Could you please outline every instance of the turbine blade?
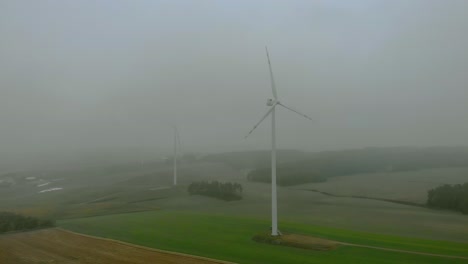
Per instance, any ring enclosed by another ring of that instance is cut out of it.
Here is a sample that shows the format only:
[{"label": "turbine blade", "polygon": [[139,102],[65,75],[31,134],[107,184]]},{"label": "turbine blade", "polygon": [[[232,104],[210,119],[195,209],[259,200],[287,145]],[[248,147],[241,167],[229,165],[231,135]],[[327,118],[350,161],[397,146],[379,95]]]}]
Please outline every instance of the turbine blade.
[{"label": "turbine blade", "polygon": [[181,143],[179,131],[178,131],[177,127],[175,127],[175,131],[177,143],[179,147],[179,153],[181,153]]},{"label": "turbine blade", "polygon": [[272,68],[269,54],[267,46],[266,48],[265,46],[268,63],[270,76],[270,78],[272,91],[274,99],[276,100],[278,99],[277,94],[276,86],[275,83]]},{"label": "turbine blade", "polygon": [[286,106],[284,104],[280,103],[278,103],[278,104],[287,109],[306,118],[312,121],[314,120],[310,117],[304,114],[303,114],[296,110]]},{"label": "turbine blade", "polygon": [[181,144],[180,137],[177,126],[175,124],[171,124],[173,131],[174,140],[176,141],[173,143],[177,145],[177,155],[178,157],[180,152],[181,154]]},{"label": "turbine blade", "polygon": [[260,120],[249,132],[244,138],[247,138],[258,126],[262,122],[264,121],[262,120],[265,120],[267,116],[271,113],[274,108],[275,108],[276,104],[274,104],[266,113]]}]

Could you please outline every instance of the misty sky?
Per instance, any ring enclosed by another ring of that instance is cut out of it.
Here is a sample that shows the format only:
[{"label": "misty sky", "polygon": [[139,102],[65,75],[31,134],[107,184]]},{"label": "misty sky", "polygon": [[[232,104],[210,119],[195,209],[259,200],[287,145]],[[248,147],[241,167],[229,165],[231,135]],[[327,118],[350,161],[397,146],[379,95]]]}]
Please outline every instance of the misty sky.
[{"label": "misty sky", "polygon": [[231,151],[269,148],[269,118],[247,141],[242,138],[267,110],[266,101],[271,95],[264,45],[268,45],[281,101],[313,117],[315,121],[311,122],[283,109],[278,110],[278,147],[315,151],[372,146],[399,146],[468,145],[468,0],[389,0],[243,1],[166,1],[90,0],[70,1],[0,0],[0,153],[5,156],[131,148],[170,150],[172,142],[171,122],[179,126],[183,147],[187,151]]}]

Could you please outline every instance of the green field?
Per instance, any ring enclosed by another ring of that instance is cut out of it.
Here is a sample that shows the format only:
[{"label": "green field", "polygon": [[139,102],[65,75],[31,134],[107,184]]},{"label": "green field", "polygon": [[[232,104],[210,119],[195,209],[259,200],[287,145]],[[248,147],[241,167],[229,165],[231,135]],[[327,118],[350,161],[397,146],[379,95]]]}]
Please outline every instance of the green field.
[{"label": "green field", "polygon": [[[67,229],[88,234],[120,240],[141,245],[162,249],[221,259],[242,263],[468,263],[468,259],[454,259],[431,256],[427,256],[348,246],[341,246],[336,250],[325,252],[321,252],[263,244],[256,243],[251,239],[253,235],[268,228],[269,222],[264,219],[226,216],[179,211],[166,210],[160,211],[103,216],[60,221],[59,225]],[[331,239],[343,242],[437,254],[463,256],[468,257],[468,244],[453,242],[398,237],[360,232],[288,222],[280,222],[282,232],[291,232]]]},{"label": "green field", "polygon": [[[468,259],[454,259],[348,246],[342,246],[331,252],[317,252],[256,243],[250,239],[256,234],[267,231],[271,205],[270,184],[246,181],[244,173],[217,163],[197,162],[181,166],[180,186],[169,188],[171,171],[167,165],[134,165],[53,173],[36,182],[18,181],[17,185],[3,189],[0,193],[0,210],[13,211],[27,215],[51,217],[59,220],[59,225],[68,229],[98,236],[107,237],[151,247],[245,263],[468,263]],[[335,197],[313,192],[307,189],[323,189],[331,193],[351,196],[356,194],[373,197],[423,202],[428,189],[438,185],[441,179],[451,182],[465,182],[468,168],[443,168],[414,171],[361,174],[333,177],[324,183],[298,185],[278,188],[278,205],[281,231],[319,237],[348,243],[402,250],[468,257],[468,233],[467,216],[456,212],[439,210],[369,199],[360,199],[349,197]],[[243,200],[227,202],[207,197],[187,194],[187,184],[195,180],[215,180],[241,183],[243,187]],[[63,187],[62,191],[42,193],[38,191],[51,187]],[[38,188],[39,183],[51,181],[49,185]],[[20,177],[38,175],[31,172]]]}]

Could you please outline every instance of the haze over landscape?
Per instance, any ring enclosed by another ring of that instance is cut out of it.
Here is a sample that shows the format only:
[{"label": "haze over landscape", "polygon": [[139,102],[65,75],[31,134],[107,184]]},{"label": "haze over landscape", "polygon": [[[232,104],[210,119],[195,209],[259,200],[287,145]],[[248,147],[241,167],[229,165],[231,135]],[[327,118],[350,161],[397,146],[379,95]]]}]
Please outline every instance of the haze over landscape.
[{"label": "haze over landscape", "polygon": [[466,263],[468,259],[468,86],[468,1],[412,0],[219,1],[107,0],[96,1],[24,0],[0,0],[0,264],[80,263],[85,264],[202,263],[265,263],[428,264]]},{"label": "haze over landscape", "polygon": [[372,146],[404,146],[465,145],[468,132],[466,73],[468,66],[468,38],[465,32],[467,1],[446,1],[415,1],[193,1],[1,1],[0,6],[0,93],[1,152],[3,160],[16,161],[50,155],[52,160],[76,153],[125,152],[148,159],[155,153],[170,152],[171,129],[168,124],[176,123],[180,128],[185,150],[193,152],[220,152],[268,148],[267,124],[245,142],[242,137],[259,118],[270,92],[264,49],[265,44],[269,45],[279,93],[284,103],[293,102],[296,108],[314,118],[314,123],[303,122],[290,113],[280,110],[278,126],[279,147],[312,151],[357,148]]}]

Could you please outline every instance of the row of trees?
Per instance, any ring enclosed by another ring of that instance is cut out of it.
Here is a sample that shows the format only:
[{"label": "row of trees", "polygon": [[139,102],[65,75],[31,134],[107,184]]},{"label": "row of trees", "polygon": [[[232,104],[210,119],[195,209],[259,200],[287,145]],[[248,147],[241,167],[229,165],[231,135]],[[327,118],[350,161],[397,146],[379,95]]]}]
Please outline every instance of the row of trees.
[{"label": "row of trees", "polygon": [[19,231],[50,227],[54,226],[54,222],[50,220],[45,220],[27,216],[24,216],[17,214],[9,212],[0,212],[0,233],[15,231]]},{"label": "row of trees", "polygon": [[[297,168],[291,167],[283,167],[277,169],[277,184],[281,186],[287,186],[305,183],[312,182],[323,182],[327,179],[325,175],[318,173],[314,171],[298,167]],[[248,181],[255,181],[260,182],[271,183],[271,168],[266,168],[262,169],[257,169],[251,172],[247,176]]]},{"label": "row of trees", "polygon": [[242,185],[237,183],[230,183],[232,182],[223,183],[216,181],[209,182],[205,181],[198,182],[194,182],[190,184],[188,188],[188,192],[192,195],[202,195],[206,196],[213,197],[227,201],[238,200],[242,199]]},{"label": "row of trees", "polygon": [[[237,170],[268,167],[271,162],[271,153],[268,149],[267,151],[258,151],[236,152],[220,153],[207,155],[202,158],[203,161],[212,162],[222,162]],[[293,162],[291,161],[303,160],[307,158],[306,153],[301,151],[293,150],[289,150],[277,149],[277,159],[278,163]]]},{"label": "row of trees", "polygon": [[447,184],[428,191],[428,196],[427,205],[430,207],[437,208],[454,210],[459,211],[465,214],[468,214],[468,182],[463,184],[447,185]]},{"label": "row of trees", "polygon": [[[450,167],[468,167],[468,148],[464,147],[405,148],[368,148],[356,150],[334,151],[311,154],[307,158],[290,162],[278,163],[278,183],[281,185],[291,185],[304,183],[325,181],[329,177],[342,176],[363,173],[391,172]],[[271,172],[268,165],[263,168],[256,167],[248,176],[248,180],[266,182],[271,182],[270,176]]]}]

